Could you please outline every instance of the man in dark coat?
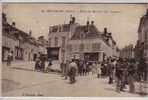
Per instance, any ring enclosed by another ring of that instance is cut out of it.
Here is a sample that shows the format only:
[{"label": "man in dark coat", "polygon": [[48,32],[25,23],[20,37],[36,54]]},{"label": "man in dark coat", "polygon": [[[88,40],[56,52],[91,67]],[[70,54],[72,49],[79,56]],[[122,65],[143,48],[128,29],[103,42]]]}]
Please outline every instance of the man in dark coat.
[{"label": "man in dark coat", "polygon": [[74,59],[72,59],[72,61],[69,65],[69,74],[70,82],[71,84],[76,82],[75,76],[76,78],[77,71],[78,67],[77,69],[77,64],[76,64]]},{"label": "man in dark coat", "polygon": [[42,53],[40,57],[41,63],[41,71],[43,71],[44,73],[45,69],[45,65],[46,59]]}]

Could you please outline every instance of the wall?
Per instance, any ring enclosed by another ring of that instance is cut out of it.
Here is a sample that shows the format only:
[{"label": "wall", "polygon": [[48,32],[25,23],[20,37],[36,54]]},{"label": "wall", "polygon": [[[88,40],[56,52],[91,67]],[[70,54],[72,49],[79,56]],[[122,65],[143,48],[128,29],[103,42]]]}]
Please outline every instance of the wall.
[{"label": "wall", "polygon": [[[74,54],[84,53],[93,52],[104,52],[106,55],[108,57],[113,55],[113,52],[112,47],[110,47],[103,42],[102,40],[97,38],[98,39],[92,39],[78,40],[70,40],[68,45],[69,45],[68,57],[69,59],[71,55]],[[82,42],[84,44],[84,48],[83,51],[79,49],[82,47]],[[102,54],[101,56],[103,56]]]}]

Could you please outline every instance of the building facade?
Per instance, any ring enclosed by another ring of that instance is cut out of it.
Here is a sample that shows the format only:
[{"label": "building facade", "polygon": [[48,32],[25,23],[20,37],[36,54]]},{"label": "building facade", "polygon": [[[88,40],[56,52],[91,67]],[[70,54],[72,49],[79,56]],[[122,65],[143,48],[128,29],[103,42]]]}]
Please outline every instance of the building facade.
[{"label": "building facade", "polygon": [[57,25],[51,26],[49,28],[48,43],[48,57],[54,60],[61,62],[62,60],[66,60],[67,54],[67,46],[70,39],[73,34],[75,27],[78,26],[78,23],[75,23],[75,17],[71,17],[71,18],[68,24]]},{"label": "building facade", "polygon": [[108,58],[109,57],[117,56],[116,49],[116,43],[113,39],[111,33],[109,33],[107,32],[107,28],[104,29],[104,32],[102,32],[98,31],[98,30],[94,24],[93,20],[90,25],[88,20],[88,22],[85,24],[87,25],[79,25],[75,30],[74,34],[71,38],[68,45],[69,48],[68,51],[70,58],[72,55],[72,57],[80,59],[84,59],[88,61],[102,61]]},{"label": "building facade", "polygon": [[[7,22],[7,18],[5,14],[3,12],[2,17],[2,27],[3,25],[2,30],[2,61],[7,61],[8,52],[13,52],[13,60],[19,60],[32,61],[36,59],[38,52],[44,53],[45,53],[46,49],[46,47],[41,44],[39,44],[37,40],[33,37],[31,36],[32,32],[26,33],[21,30],[17,28],[16,29],[15,22],[11,23],[13,24],[11,25]],[[40,50],[39,47],[42,47],[43,50]],[[44,52],[43,51],[44,49]]]},{"label": "building facade", "polygon": [[101,61],[105,59],[105,57],[119,56],[117,54],[117,48],[116,43],[113,39],[112,34],[107,32],[107,28],[104,29],[104,32],[102,32],[98,31],[98,30],[94,24],[94,20],[93,22],[92,20],[90,24],[88,20],[86,23],[86,25],[81,25],[75,22],[76,21],[75,17],[71,17],[69,24],[58,25],[52,26],[49,29],[49,37],[48,41],[49,45],[48,52],[49,58],[58,60],[60,61],[73,58],[80,59],[94,60]]},{"label": "building facade", "polygon": [[135,50],[133,45],[131,44],[127,46],[126,46],[122,49],[120,51],[120,58],[132,59],[135,58]]},{"label": "building facade", "polygon": [[142,58],[145,58],[147,63],[148,63],[148,8],[147,11],[145,15],[141,17],[138,31],[138,39],[136,47],[136,52],[137,50],[136,55]]}]

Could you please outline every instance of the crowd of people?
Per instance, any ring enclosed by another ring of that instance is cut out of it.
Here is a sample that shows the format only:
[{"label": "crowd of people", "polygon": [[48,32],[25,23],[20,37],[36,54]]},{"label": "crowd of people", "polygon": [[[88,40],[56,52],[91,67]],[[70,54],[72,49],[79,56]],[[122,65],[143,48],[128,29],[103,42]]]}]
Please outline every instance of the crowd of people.
[{"label": "crowd of people", "polygon": [[42,54],[40,52],[37,56],[35,63],[35,69],[33,70],[38,71],[40,71],[45,72],[46,68],[45,70],[46,57]]},{"label": "crowd of people", "polygon": [[[63,60],[60,65],[61,75],[65,79],[69,79],[69,82],[72,84],[76,82],[76,77],[79,76],[86,76],[90,74],[94,75],[98,78],[108,78],[108,84],[116,84],[116,91],[119,92],[124,91],[129,85],[129,92],[134,93],[135,91],[135,82],[142,82],[147,81],[148,77],[148,67],[146,61],[147,60],[143,58],[136,60],[137,59],[132,59],[114,58],[110,57],[101,62],[97,61],[90,61],[75,59],[67,60],[65,61]],[[42,54],[40,52],[35,61],[35,66],[34,70],[37,71],[45,72],[49,72],[51,71],[52,61],[51,59],[48,59],[48,65],[46,68],[45,64],[47,60],[47,57],[46,57]],[[8,66],[10,66],[13,59],[13,53],[11,50],[8,54],[7,63]]]},{"label": "crowd of people", "polygon": [[[75,77],[79,75],[80,76],[85,76],[90,74],[90,73],[94,74],[97,73],[97,77],[100,77],[101,73],[101,63],[97,62],[95,62],[87,61],[87,62],[83,60],[73,59],[71,60],[73,61],[69,61],[67,60],[66,62],[62,61],[61,66],[62,76],[66,78],[64,79],[67,79],[69,75],[69,79],[72,80],[70,79],[74,77],[74,81],[75,79]],[[72,81],[69,82],[74,83],[75,81],[70,82]]]},{"label": "crowd of people", "polygon": [[[111,57],[101,62],[97,61],[89,61],[74,59],[64,61],[64,59],[61,63],[60,66],[61,72],[61,76],[65,78],[63,79],[69,79],[69,82],[72,84],[76,82],[76,77],[79,76],[86,76],[90,74],[94,75],[98,78],[108,78],[108,84],[116,84],[116,91],[119,92],[124,91],[128,84],[129,88],[129,92],[134,93],[135,91],[135,84],[134,84],[137,80],[138,82],[143,81],[147,81],[147,65],[144,58],[138,61],[134,59],[113,58]],[[49,62],[48,67],[45,68],[45,64],[46,60],[44,56],[40,55],[36,60],[35,66],[35,70],[39,71],[48,72],[50,71],[50,68],[52,64],[52,62],[50,59]]]},{"label": "crowd of people", "polygon": [[146,65],[147,65],[144,59],[139,60],[141,61],[137,61],[134,59],[127,59],[117,58],[119,59],[111,58],[111,57],[101,62],[78,60],[74,60],[74,59],[70,62],[71,61],[62,62],[61,65],[62,76],[66,78],[64,79],[67,79],[68,75],[71,83],[75,83],[75,77],[79,75],[80,76],[85,76],[91,74],[89,73],[97,75],[98,78],[104,77],[109,79],[108,82],[108,84],[112,84],[115,83],[116,85],[116,90],[117,92],[124,91],[128,84],[129,88],[129,92],[134,93],[135,91],[135,84],[134,84],[137,80],[138,82],[145,81],[147,80],[147,70],[148,72]]}]

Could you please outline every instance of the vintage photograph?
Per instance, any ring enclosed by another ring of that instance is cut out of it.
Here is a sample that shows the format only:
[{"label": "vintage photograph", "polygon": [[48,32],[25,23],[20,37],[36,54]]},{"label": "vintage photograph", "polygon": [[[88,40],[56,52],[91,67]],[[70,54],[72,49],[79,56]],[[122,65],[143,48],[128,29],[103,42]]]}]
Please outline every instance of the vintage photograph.
[{"label": "vintage photograph", "polygon": [[122,4],[118,3],[117,4],[89,3],[19,3],[15,2],[11,3],[2,3],[2,51],[2,76],[1,80],[2,86],[2,96],[15,97],[23,96],[24,97],[32,96],[36,97],[40,96],[47,97],[144,97],[148,96],[148,23],[148,4],[144,3],[142,4],[130,4],[126,3]]}]

